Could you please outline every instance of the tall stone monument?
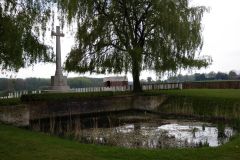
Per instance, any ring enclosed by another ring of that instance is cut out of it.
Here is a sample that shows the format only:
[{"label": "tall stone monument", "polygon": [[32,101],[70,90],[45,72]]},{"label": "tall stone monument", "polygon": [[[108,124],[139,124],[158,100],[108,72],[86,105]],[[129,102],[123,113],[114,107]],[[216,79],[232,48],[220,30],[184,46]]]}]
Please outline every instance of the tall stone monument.
[{"label": "tall stone monument", "polygon": [[70,87],[67,84],[67,77],[62,75],[61,58],[61,50],[60,37],[64,37],[64,34],[60,32],[60,26],[56,26],[56,32],[52,31],[52,36],[56,36],[56,69],[55,76],[51,76],[51,85],[50,90],[56,92],[65,92],[70,91]]}]

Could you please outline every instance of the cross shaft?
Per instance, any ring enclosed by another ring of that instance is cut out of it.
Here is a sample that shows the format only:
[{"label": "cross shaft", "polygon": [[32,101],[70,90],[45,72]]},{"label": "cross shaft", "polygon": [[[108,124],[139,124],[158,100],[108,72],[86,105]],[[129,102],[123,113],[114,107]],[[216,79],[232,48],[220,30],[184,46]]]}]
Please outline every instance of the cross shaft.
[{"label": "cross shaft", "polygon": [[60,26],[56,26],[56,32],[52,31],[52,36],[56,36],[56,70],[55,75],[62,75],[61,59],[61,48],[60,37],[64,37],[64,34],[60,32]]}]

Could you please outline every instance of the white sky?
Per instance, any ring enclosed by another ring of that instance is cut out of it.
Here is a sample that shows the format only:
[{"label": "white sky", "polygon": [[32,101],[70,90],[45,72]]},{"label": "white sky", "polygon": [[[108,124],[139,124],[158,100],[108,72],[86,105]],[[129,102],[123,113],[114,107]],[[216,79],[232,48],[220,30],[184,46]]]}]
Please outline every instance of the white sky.
[{"label": "white sky", "polygon": [[[201,55],[210,55],[213,60],[213,64],[209,67],[207,69],[195,70],[192,72],[206,72],[215,71],[228,72],[231,70],[240,71],[240,12],[240,0],[192,0],[194,3],[205,6],[210,7],[210,12],[205,14],[202,22],[203,24],[203,31],[204,43],[203,50]],[[17,78],[35,77],[48,78],[55,74],[55,64],[38,64],[31,67],[21,70],[17,73],[1,74],[0,77],[7,77],[11,76]],[[71,49],[74,44],[74,40],[73,35],[69,34],[69,32],[65,31],[65,37],[61,38],[62,51],[62,60],[65,60],[66,55]],[[140,79],[146,79],[148,76],[155,77],[154,73],[143,72]],[[69,73],[67,77],[85,76],[89,76],[89,74],[79,74]],[[50,37],[50,45],[55,46],[55,37]],[[109,75],[91,75],[91,77],[103,77]],[[129,76],[130,81],[132,79],[129,73],[128,78]]]}]

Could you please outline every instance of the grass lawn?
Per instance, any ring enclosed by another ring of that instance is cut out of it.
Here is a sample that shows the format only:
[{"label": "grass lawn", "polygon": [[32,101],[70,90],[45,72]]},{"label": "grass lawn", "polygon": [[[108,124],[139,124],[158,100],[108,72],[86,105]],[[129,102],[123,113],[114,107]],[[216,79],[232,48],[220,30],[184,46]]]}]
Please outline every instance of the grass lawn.
[{"label": "grass lawn", "polygon": [[182,90],[165,90],[157,91],[159,90],[151,91],[145,91],[147,92],[143,94],[149,95],[160,94],[176,95],[181,96],[201,97],[214,98],[228,99],[232,99],[238,101],[240,101],[240,89],[184,89]]},{"label": "grass lawn", "polygon": [[[37,94],[23,95],[20,100],[20,98],[4,99],[0,100],[0,106],[9,105],[15,105],[31,101],[62,101],[87,99],[92,98],[107,97],[116,96],[129,95],[133,95],[133,93],[131,92],[114,92],[108,91],[110,92],[98,92],[76,93],[51,93]],[[145,91],[137,95],[146,95],[146,96],[166,94],[170,95],[185,96],[198,97],[215,98],[232,99],[236,101],[240,101],[240,89],[185,89],[181,90],[157,90]]]},{"label": "grass lawn", "polygon": [[8,99],[1,99],[0,102],[0,106],[5,106],[18,105],[22,104],[21,100],[19,99],[21,98],[12,98]]}]

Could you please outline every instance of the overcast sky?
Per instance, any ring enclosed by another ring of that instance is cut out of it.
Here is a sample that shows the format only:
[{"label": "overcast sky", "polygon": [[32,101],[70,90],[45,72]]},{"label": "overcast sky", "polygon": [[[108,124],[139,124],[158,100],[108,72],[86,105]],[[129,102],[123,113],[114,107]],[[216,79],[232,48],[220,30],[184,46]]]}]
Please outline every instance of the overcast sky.
[{"label": "overcast sky", "polygon": [[[203,30],[204,44],[203,49],[201,55],[210,55],[213,60],[213,64],[206,69],[194,70],[193,73],[198,72],[207,72],[212,71],[219,72],[217,71],[225,72],[229,72],[230,70],[234,70],[240,72],[240,8],[240,0],[191,0],[195,4],[202,5],[210,7],[210,12],[205,14],[202,22],[203,24]],[[15,78],[38,77],[46,78],[50,78],[55,72],[55,64],[38,64],[33,67],[22,69],[17,73],[11,73],[0,76],[3,77],[7,77],[11,76]],[[62,59],[64,60],[67,54],[71,48],[74,44],[74,40],[73,35],[64,33],[67,35],[61,39],[62,51]],[[87,74],[83,74],[63,73],[69,77],[80,76],[90,76]],[[141,78],[145,79],[149,76],[155,77],[153,73],[149,73],[145,72],[141,74]],[[50,43],[54,48],[55,44],[55,37],[51,37]],[[131,79],[130,74],[128,79]],[[107,75],[101,75],[102,77]],[[96,76],[95,74],[91,76]]]}]

